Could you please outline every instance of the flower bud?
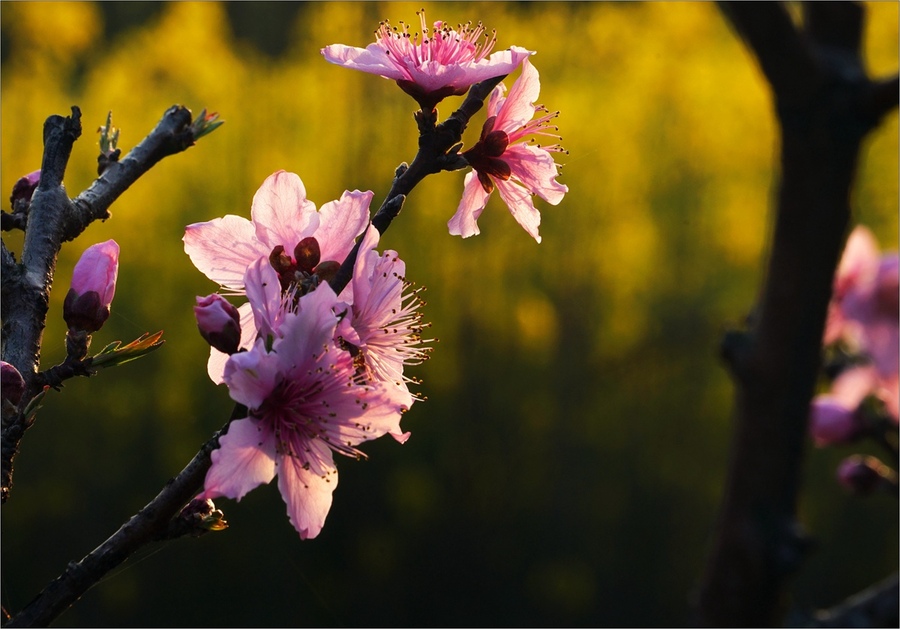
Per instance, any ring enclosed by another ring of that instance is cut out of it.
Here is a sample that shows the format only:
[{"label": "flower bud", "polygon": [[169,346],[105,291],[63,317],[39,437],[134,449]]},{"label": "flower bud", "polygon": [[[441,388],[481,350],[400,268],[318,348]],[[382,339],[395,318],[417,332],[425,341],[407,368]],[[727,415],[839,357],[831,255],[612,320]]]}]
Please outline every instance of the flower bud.
[{"label": "flower bud", "polygon": [[822,446],[849,443],[858,437],[863,427],[863,423],[856,409],[851,409],[829,395],[822,395],[815,398],[811,405],[809,421],[809,431],[817,446]]},{"label": "flower bud", "polygon": [[241,337],[240,316],[237,309],[219,294],[212,294],[206,297],[197,297],[197,303],[194,310],[201,336],[214,348],[230,355],[238,351]]},{"label": "flower bud", "polygon": [[119,247],[114,239],[88,247],[75,265],[71,287],[64,300],[63,316],[70,329],[80,330],[90,333],[100,329],[110,314],[110,305],[114,296],[118,269]]},{"label": "flower bud", "polygon": [[32,196],[39,182],[41,171],[37,170],[20,178],[14,185],[12,191],[10,199],[12,209],[16,211],[16,206],[18,201],[30,202]]},{"label": "flower bud", "polygon": [[9,401],[14,406],[18,406],[25,389],[25,383],[19,371],[11,364],[4,361],[0,361],[0,396],[3,402]]},{"label": "flower bud", "polygon": [[860,494],[870,494],[879,489],[889,490],[896,486],[897,480],[896,473],[876,458],[871,456],[853,455],[842,461],[837,470],[837,477],[839,482],[850,491]]}]

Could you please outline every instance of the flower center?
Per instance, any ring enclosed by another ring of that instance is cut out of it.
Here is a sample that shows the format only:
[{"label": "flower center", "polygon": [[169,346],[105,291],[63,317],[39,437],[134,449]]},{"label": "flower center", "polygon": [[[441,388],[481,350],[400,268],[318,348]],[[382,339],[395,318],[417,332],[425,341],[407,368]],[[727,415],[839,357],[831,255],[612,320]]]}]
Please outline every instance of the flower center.
[{"label": "flower center", "polygon": [[318,241],[313,237],[307,237],[300,241],[293,250],[293,257],[287,254],[283,245],[275,246],[269,256],[270,263],[278,275],[282,290],[287,291],[293,286],[299,287],[301,295],[313,290],[322,281],[329,281],[337,272],[340,267],[340,263],[335,261],[320,261],[321,255]]},{"label": "flower center", "polygon": [[501,159],[509,144],[509,136],[505,131],[493,129],[497,116],[492,116],[485,121],[480,139],[471,149],[461,154],[476,171],[480,182],[487,193],[493,192],[493,183],[489,177],[494,177],[507,181],[511,175],[511,169],[508,163]]}]

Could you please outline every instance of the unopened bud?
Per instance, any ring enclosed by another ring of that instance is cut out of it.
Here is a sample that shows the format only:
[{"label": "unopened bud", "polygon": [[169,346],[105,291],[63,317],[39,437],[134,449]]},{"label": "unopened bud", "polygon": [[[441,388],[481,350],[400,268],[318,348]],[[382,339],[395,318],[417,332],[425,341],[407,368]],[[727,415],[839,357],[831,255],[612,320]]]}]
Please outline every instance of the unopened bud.
[{"label": "unopened bud", "polygon": [[240,316],[237,308],[219,294],[212,294],[206,297],[197,297],[197,303],[194,310],[201,336],[214,348],[230,355],[238,351],[241,337]]},{"label": "unopened bud", "polygon": [[25,383],[19,371],[11,364],[4,361],[0,361],[0,397],[4,403],[8,401],[14,406],[18,406],[25,389]]},{"label": "unopened bud", "polygon": [[71,329],[92,333],[100,329],[110,315],[110,305],[115,293],[118,268],[119,246],[113,239],[90,247],[82,254],[74,269],[71,287],[64,300],[63,315],[66,322]]},{"label": "unopened bud", "polygon": [[870,494],[878,490],[895,490],[897,485],[897,476],[895,472],[876,458],[871,456],[853,455],[842,461],[837,470],[837,477],[839,482],[850,491],[861,494]]},{"label": "unopened bud", "polygon": [[12,191],[10,199],[12,209],[16,211],[17,202],[22,202],[29,203],[34,192],[38,185],[40,177],[41,171],[37,170],[20,178],[14,185]]},{"label": "unopened bud", "polygon": [[809,421],[809,431],[817,446],[822,446],[848,443],[856,439],[864,427],[863,423],[857,409],[850,409],[829,395],[823,395],[815,398],[811,405]]}]

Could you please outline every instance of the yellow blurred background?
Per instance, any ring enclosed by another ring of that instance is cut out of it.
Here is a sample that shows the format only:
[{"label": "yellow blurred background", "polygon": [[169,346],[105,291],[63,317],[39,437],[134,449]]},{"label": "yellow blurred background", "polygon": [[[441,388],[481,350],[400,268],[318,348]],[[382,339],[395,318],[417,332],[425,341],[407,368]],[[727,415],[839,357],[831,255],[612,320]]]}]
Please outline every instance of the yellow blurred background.
[{"label": "yellow blurred background", "polygon": [[[560,113],[562,177],[570,192],[556,208],[541,202],[543,244],[535,244],[494,197],[480,220],[481,235],[466,240],[448,236],[446,223],[458,205],[464,172],[445,173],[422,182],[381,242],[407,260],[409,279],[427,287],[425,313],[439,342],[430,361],[414,371],[428,400],[414,406],[403,422],[413,437],[402,447],[388,439],[366,445],[369,461],[339,460],[341,483],[322,536],[302,543],[291,528],[275,486],[260,488],[240,502],[219,501],[231,526],[226,532],[149,548],[91,591],[57,623],[65,626],[492,625],[676,625],[685,623],[720,495],[728,444],[731,386],[715,355],[724,326],[740,322],[754,303],[769,237],[777,140],[769,92],[752,58],[711,3],[426,3],[428,20],[481,21],[498,31],[498,47],[526,46],[541,77],[541,103]],[[141,140],[173,103],[218,112],[227,123],[190,150],[162,161],[122,196],[105,223],[96,223],[61,252],[42,355],[44,369],[64,358],[62,303],[75,260],[88,245],[114,237],[121,246],[120,276],[111,319],[94,338],[95,348],[163,328],[167,344],[153,355],[51,394],[22,444],[11,502],[3,508],[3,605],[18,610],[73,559],[80,559],[151,498],[229,415],[230,398],[205,377],[207,350],[193,319],[194,297],[216,290],[182,252],[184,226],[230,213],[248,216],[252,196],[265,177],[280,168],[298,173],[317,207],[349,189],[373,190],[380,204],[396,166],[415,154],[414,103],[393,82],[328,64],[318,51],[330,43],[366,46],[381,19],[417,23],[418,3],[1,2],[0,190],[40,166],[42,121],[80,106],[85,133],[75,146],[64,183],[73,197],[96,177],[97,129],[111,110],[124,153]],[[837,461],[862,446],[809,451],[802,518],[819,545],[794,584],[795,610],[834,603],[898,567],[896,500],[845,496],[832,478]],[[898,248],[898,125],[895,111],[865,145],[853,200],[854,220],[872,228],[886,251]],[[872,76],[898,71],[898,4],[866,3],[865,55]],[[474,118],[466,140],[476,139],[484,115]],[[21,236],[3,234],[11,250],[20,251]],[[459,101],[440,103],[442,117]]]}]

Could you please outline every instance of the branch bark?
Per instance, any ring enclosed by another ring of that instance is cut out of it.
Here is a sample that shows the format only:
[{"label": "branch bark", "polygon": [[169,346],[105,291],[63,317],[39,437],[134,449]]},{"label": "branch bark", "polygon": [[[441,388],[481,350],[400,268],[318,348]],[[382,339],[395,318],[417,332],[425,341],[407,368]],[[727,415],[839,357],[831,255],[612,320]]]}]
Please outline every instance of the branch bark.
[{"label": "branch bark", "polygon": [[31,202],[20,264],[16,264],[11,253],[4,246],[2,254],[3,274],[2,290],[3,360],[15,366],[25,379],[26,389],[17,413],[3,424],[0,441],[0,502],[6,502],[12,485],[13,460],[18,452],[20,441],[31,424],[23,411],[31,399],[41,391],[43,383],[39,376],[40,352],[57,257],[63,243],[77,237],[93,220],[109,218],[109,206],[136,180],[164,157],[183,151],[194,143],[195,128],[191,125],[191,112],[184,107],[174,106],[167,110],[155,129],[120,162],[112,163],[92,185],[71,201],[62,183],[73,145],[81,134],[80,109],[72,107],[72,116],[50,116],[44,124],[44,150],[40,182]]},{"label": "branch bark", "polygon": [[106,574],[122,563],[139,548],[159,538],[167,529],[172,519],[179,511],[198,491],[211,464],[211,452],[218,447],[219,438],[227,431],[227,424],[206,442],[179,475],[167,483],[160,493],[102,544],[78,562],[71,562],[60,576],[52,582],[30,603],[12,618],[5,626],[10,627],[23,627],[46,626],[74,603]]},{"label": "branch bark", "polygon": [[821,342],[834,273],[850,221],[849,201],[861,142],[887,108],[875,99],[883,90],[866,77],[860,54],[863,9],[851,3],[806,3],[805,31],[796,27],[781,4],[732,2],[719,5],[755,56],[773,92],[781,135],[780,182],[778,186],[776,223],[770,260],[755,317],[737,343],[733,335],[722,351],[735,381],[734,431],[724,498],[697,602],[697,623],[706,626],[773,626],[781,623],[786,578],[799,567],[808,545],[796,519],[803,453],[807,437],[807,416],[820,365]]},{"label": "branch bark", "polygon": [[[446,170],[455,170],[467,166],[463,158],[453,153],[447,153],[460,141],[470,118],[482,108],[484,100],[507,75],[503,75],[483,81],[472,86],[460,107],[441,124],[435,125],[435,109],[430,112],[418,111],[416,117],[420,132],[419,149],[413,161],[408,167],[404,164],[397,168],[391,189],[371,222],[383,235],[401,209],[405,199],[416,185],[429,175]],[[358,253],[359,245],[358,241],[330,283],[336,294],[340,293],[350,280]]]}]

